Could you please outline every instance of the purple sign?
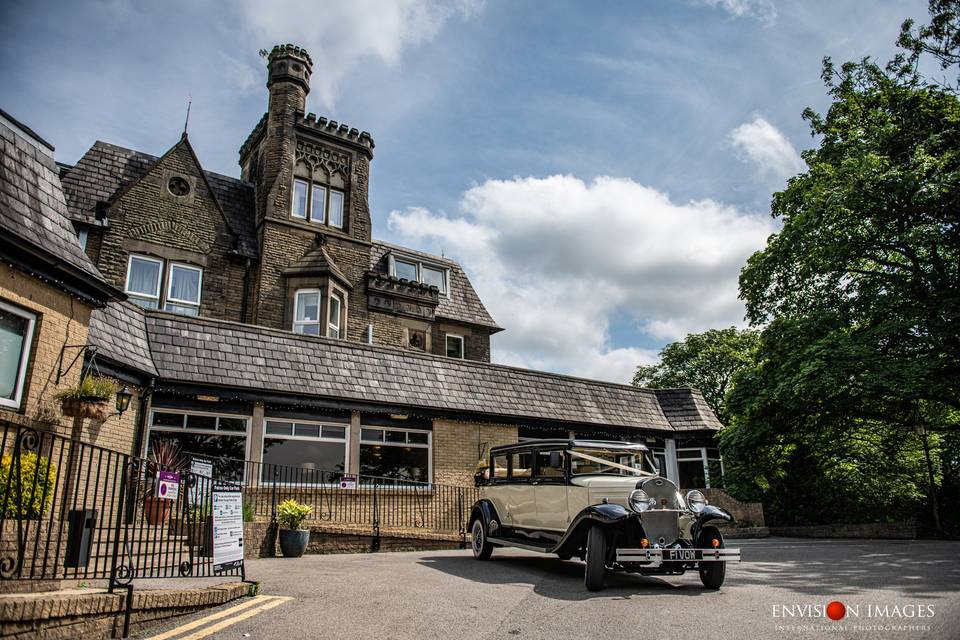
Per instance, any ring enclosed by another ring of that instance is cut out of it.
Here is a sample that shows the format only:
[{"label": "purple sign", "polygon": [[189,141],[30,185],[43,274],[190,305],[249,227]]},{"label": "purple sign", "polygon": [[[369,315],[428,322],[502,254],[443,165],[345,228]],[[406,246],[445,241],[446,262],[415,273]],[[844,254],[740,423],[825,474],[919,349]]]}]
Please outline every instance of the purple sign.
[{"label": "purple sign", "polygon": [[159,471],[157,481],[156,494],[158,498],[165,499],[174,500],[179,496],[180,474],[166,471]]}]

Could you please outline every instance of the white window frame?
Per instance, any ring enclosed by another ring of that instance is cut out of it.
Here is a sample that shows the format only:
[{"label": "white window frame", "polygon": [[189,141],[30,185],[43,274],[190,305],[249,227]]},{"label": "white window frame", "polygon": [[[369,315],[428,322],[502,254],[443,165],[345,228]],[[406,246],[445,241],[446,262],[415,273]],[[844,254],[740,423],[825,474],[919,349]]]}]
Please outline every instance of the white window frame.
[{"label": "white window frame", "polygon": [[[343,296],[338,292],[332,291],[328,299],[327,310],[327,329],[326,336],[332,338],[339,339],[343,337],[343,309],[344,303]],[[336,324],[334,324],[333,319],[334,314],[332,312],[333,304],[330,302],[335,299],[337,302]],[[332,330],[336,330],[337,336],[331,335]]]},{"label": "white window frame", "polygon": [[[130,253],[128,257],[127,274],[125,288],[125,293],[131,296],[157,300],[157,309],[162,310],[161,300],[163,276],[165,268],[165,262],[164,260],[141,254]],[[156,283],[156,295],[151,295],[145,293],[130,291],[130,281],[132,273],[132,264],[135,259],[147,262],[152,262],[160,266],[157,276]]]},{"label": "white window frame", "polygon": [[[679,471],[679,462],[687,462],[700,461],[703,467],[705,488],[711,488],[710,480],[709,465],[706,447],[687,447],[676,449],[676,454]],[[695,453],[687,453],[685,456],[683,452],[697,452]]]},{"label": "white window frame", "polygon": [[449,341],[451,338],[455,340],[459,340],[460,344],[460,355],[458,359],[465,359],[465,340],[463,335],[447,333],[445,336],[444,345],[445,349],[444,352],[444,356],[454,358],[454,356],[450,356],[447,341]]},{"label": "white window frame", "polygon": [[[195,266],[184,263],[170,261],[167,266],[167,286],[164,304],[164,311],[168,302],[177,305],[195,307],[199,310],[201,299],[202,301],[203,269]],[[198,299],[196,302],[175,298],[170,295],[172,288],[172,277],[174,268],[179,268],[191,271],[196,271],[198,274]]]},{"label": "white window frame", "polygon": [[[327,202],[326,207],[326,211],[327,225],[337,229],[344,229],[346,195],[344,191],[327,187],[327,194],[326,198]],[[340,224],[338,225],[331,222],[330,214],[330,210],[332,198],[330,197],[333,192],[339,195],[340,203]]]},{"label": "white window frame", "polygon": [[27,320],[27,325],[23,337],[23,347],[18,365],[14,389],[13,397],[9,399],[0,397],[0,406],[11,408],[16,410],[20,409],[30,355],[32,348],[32,342],[36,321],[36,314],[30,312],[0,300],[0,308],[8,312]]},{"label": "white window frame", "polygon": [[[306,288],[304,289],[297,289],[294,294],[294,304],[292,326],[291,330],[302,335],[315,335],[318,337],[324,335],[319,331],[323,324],[322,318],[323,316],[323,304],[322,291],[317,288]],[[314,321],[297,321],[298,316],[297,312],[299,307],[299,298],[301,294],[317,294],[317,319]],[[317,334],[308,334],[296,331],[298,326],[315,325],[319,328]]]},{"label": "white window frame", "polygon": [[[308,198],[309,202],[309,221],[318,224],[326,224],[329,192],[329,188],[325,185],[311,181],[309,184]],[[319,219],[315,216],[314,207],[314,193],[318,190],[323,190],[322,209],[322,214]]]},{"label": "white window frame", "polygon": [[[426,484],[433,486],[433,461],[432,430],[401,427],[393,427],[370,425],[361,425],[358,441],[358,447],[365,445],[419,448],[426,448],[428,451],[428,480]],[[408,433],[423,433],[427,434],[427,443],[409,443],[409,436],[405,437],[405,442],[386,442],[384,435],[384,440],[380,441],[372,440],[367,440],[363,438],[363,430],[368,430],[391,431],[398,431]],[[398,484],[406,481],[397,479]],[[360,469],[357,469],[355,473],[360,474]],[[358,457],[360,452],[358,449]]]},{"label": "white window frame", "polygon": [[[210,434],[217,435],[224,435],[230,437],[245,437],[245,444],[242,477],[242,483],[247,484],[247,462],[250,458],[251,435],[251,425],[252,417],[241,414],[232,414],[220,412],[210,412],[159,407],[152,407],[147,432],[147,437],[144,441],[142,456],[146,458],[151,437],[154,432]],[[215,430],[190,428],[185,428],[187,415],[208,416],[217,417],[217,424]],[[183,414],[182,427],[164,426],[154,426],[155,417],[156,413]],[[223,431],[219,429],[220,418],[241,419],[245,421],[245,429],[243,433],[236,431]]]},{"label": "white window frame", "polygon": [[396,267],[396,262],[399,261],[416,266],[416,281],[423,284],[423,271],[424,267],[443,273],[444,287],[439,291],[440,295],[449,299],[451,287],[450,278],[450,268],[416,258],[400,254],[395,254],[391,253],[388,260],[389,270],[389,274],[393,277],[398,277]]},{"label": "white window frame", "polygon": [[[349,422],[338,422],[326,421],[322,422],[289,418],[284,418],[265,416],[263,422],[263,436],[261,440],[261,450],[260,454],[261,466],[269,464],[264,460],[265,440],[269,438],[318,442],[324,442],[339,443],[341,439],[323,437],[323,427],[330,427],[345,428],[345,433],[343,441],[344,447],[344,474],[348,474],[346,470],[350,462],[350,451],[349,446],[351,438],[351,426]],[[261,478],[259,480],[260,486],[314,486],[323,487],[334,486],[339,487],[339,483],[290,483],[266,481]],[[271,422],[279,422],[292,424],[291,435],[271,434],[267,432],[267,425]],[[321,435],[317,437],[296,435],[296,428],[298,424],[302,425],[319,426]],[[334,471],[322,469],[318,471]]]},{"label": "white window frame", "polygon": [[[310,202],[312,193],[311,188],[311,181],[298,178],[294,178],[294,185],[291,191],[291,205],[290,214],[292,218],[303,220],[308,220],[310,212]],[[304,212],[302,216],[296,213],[296,183],[298,182],[302,183],[306,186],[305,205]]]},{"label": "white window frame", "polygon": [[84,228],[77,229],[77,235],[78,241],[82,250],[86,251],[86,247],[88,239],[89,233],[88,229]]}]

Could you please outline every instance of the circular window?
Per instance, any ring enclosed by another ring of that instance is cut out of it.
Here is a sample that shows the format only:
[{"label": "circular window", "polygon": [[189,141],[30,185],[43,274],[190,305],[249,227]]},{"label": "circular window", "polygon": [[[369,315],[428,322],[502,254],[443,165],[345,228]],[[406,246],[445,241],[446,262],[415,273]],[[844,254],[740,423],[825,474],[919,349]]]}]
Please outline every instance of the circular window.
[{"label": "circular window", "polygon": [[176,176],[170,179],[168,183],[168,189],[173,195],[181,197],[187,195],[190,190],[190,184],[184,177]]}]

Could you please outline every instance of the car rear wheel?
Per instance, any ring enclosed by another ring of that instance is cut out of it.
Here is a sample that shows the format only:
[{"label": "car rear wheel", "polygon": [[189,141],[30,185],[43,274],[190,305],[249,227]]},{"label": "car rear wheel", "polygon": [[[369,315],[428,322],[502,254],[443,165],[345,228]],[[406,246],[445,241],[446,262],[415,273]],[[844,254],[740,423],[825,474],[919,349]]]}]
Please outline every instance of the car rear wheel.
[{"label": "car rear wheel", "polygon": [[492,554],[493,548],[492,544],[488,541],[487,528],[482,517],[478,517],[473,523],[471,530],[472,540],[471,546],[474,558],[480,560],[488,560]]},{"label": "car rear wheel", "polygon": [[[725,574],[726,562],[721,562],[714,561],[710,562],[700,562],[699,567],[699,572],[700,578],[705,588],[713,590],[720,588],[725,580]],[[704,549],[713,549],[712,540],[716,539],[719,543],[718,548],[724,548],[724,543],[723,538],[718,529],[714,527],[706,527],[701,533],[699,537],[698,546]]]},{"label": "car rear wheel", "polygon": [[595,525],[588,531],[587,543],[585,577],[585,586],[590,591],[600,591],[604,585],[606,569],[605,565],[607,553],[608,542],[603,528]]}]

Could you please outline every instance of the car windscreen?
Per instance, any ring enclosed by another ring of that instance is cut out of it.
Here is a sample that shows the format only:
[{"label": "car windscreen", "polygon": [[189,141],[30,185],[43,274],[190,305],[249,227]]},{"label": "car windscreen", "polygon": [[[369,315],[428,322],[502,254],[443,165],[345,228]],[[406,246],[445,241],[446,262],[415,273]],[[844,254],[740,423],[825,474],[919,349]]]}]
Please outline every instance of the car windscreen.
[{"label": "car windscreen", "polygon": [[633,452],[617,450],[576,448],[570,451],[571,471],[573,475],[599,474],[624,476],[639,475],[656,475],[652,460],[642,451]]}]

